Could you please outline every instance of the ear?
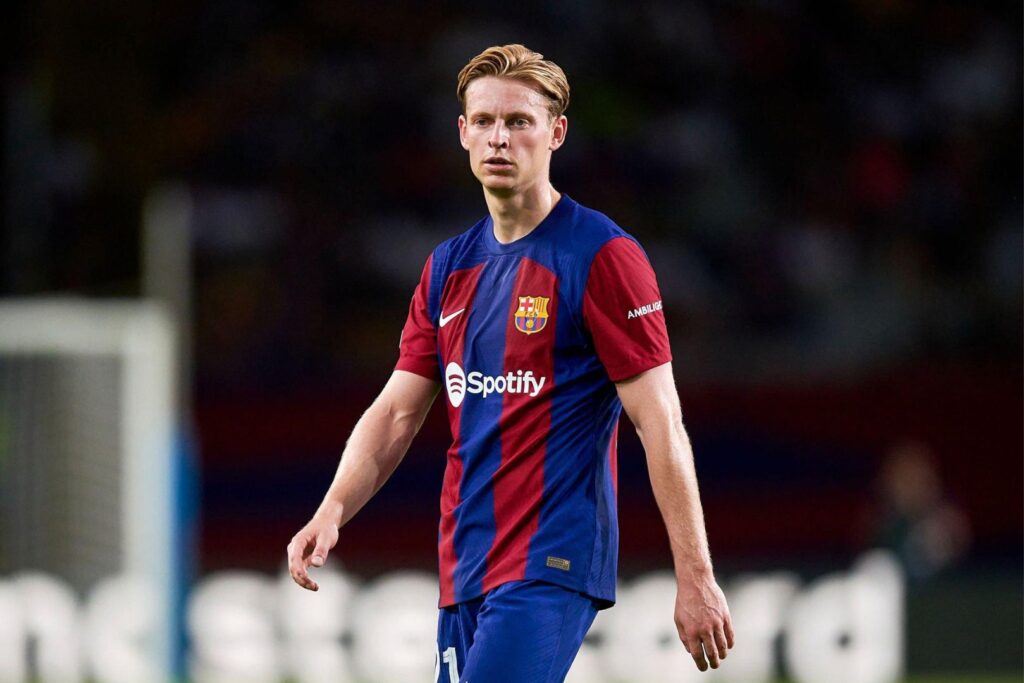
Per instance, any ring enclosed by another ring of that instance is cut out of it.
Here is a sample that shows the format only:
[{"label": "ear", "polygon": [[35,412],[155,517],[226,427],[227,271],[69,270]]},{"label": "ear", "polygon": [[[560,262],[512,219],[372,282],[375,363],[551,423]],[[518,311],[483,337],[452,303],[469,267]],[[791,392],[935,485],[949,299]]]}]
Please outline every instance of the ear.
[{"label": "ear", "polygon": [[564,142],[567,134],[568,122],[565,115],[561,115],[552,122],[552,135],[549,147],[551,151],[557,150]]},{"label": "ear", "polygon": [[458,126],[460,143],[464,150],[469,150],[469,148],[466,136],[467,121],[464,115],[460,115],[458,119]]}]

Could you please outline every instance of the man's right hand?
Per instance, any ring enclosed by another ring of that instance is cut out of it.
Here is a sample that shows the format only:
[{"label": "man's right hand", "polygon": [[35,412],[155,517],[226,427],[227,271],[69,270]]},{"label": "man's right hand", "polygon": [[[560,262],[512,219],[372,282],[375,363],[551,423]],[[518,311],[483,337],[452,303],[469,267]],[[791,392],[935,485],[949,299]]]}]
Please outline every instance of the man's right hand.
[{"label": "man's right hand", "polygon": [[338,540],[339,528],[350,520],[384,483],[401,461],[440,389],[440,382],[403,370],[395,370],[379,396],[357,422],[348,440],[334,479],[323,501],[312,518],[291,540],[287,548],[289,574],[299,586],[315,592],[320,587],[308,575],[309,567],[322,567]]},{"label": "man's right hand", "polygon": [[310,566],[320,567],[325,564],[329,551],[336,545],[339,535],[337,525],[331,520],[316,516],[303,527],[291,540],[287,547],[288,564],[290,575],[298,585],[312,591],[318,591],[319,585],[309,577],[308,571]]}]

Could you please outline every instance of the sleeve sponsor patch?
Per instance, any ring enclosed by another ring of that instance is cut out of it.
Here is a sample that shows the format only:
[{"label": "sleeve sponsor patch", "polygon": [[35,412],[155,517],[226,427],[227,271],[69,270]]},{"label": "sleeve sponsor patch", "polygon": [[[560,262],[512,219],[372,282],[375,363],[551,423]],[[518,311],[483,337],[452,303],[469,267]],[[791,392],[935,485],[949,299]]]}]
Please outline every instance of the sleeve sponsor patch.
[{"label": "sleeve sponsor patch", "polygon": [[668,338],[662,298],[653,269],[641,247],[629,237],[615,237],[604,245],[593,260],[584,295],[583,312],[584,321],[593,338],[596,353],[613,382],[623,380],[671,360],[671,353]]},{"label": "sleeve sponsor patch", "polygon": [[661,299],[638,308],[630,309],[627,314],[627,319],[634,319],[657,311],[661,311],[663,307]]}]

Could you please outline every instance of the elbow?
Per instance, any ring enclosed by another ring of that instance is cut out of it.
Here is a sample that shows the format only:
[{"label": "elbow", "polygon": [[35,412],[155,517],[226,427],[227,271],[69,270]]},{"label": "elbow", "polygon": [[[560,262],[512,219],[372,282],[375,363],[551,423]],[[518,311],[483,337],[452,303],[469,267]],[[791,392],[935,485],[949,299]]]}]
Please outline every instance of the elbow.
[{"label": "elbow", "polygon": [[650,437],[657,438],[683,439],[689,441],[683,424],[681,410],[677,401],[659,401],[659,402],[646,406],[646,410],[639,411],[635,416],[631,415],[637,434],[643,443]]},{"label": "elbow", "polygon": [[390,427],[389,431],[398,432],[415,431],[420,422],[420,416],[415,410],[405,407],[386,397],[380,396],[369,409],[377,413],[377,417]]}]

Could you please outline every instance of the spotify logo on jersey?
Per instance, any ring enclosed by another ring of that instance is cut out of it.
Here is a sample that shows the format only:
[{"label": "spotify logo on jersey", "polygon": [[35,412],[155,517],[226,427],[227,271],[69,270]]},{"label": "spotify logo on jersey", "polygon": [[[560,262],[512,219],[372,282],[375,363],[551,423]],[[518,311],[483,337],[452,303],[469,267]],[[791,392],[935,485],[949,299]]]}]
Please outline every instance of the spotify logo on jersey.
[{"label": "spotify logo on jersey", "polygon": [[451,362],[446,366],[445,379],[449,399],[452,404],[456,408],[460,406],[465,395],[466,381],[466,377],[461,367],[456,362]]},{"label": "spotify logo on jersey", "polygon": [[452,406],[458,408],[462,403],[467,393],[478,394],[485,399],[491,394],[527,394],[531,397],[536,397],[546,383],[546,377],[536,377],[532,371],[516,371],[497,376],[489,376],[477,371],[472,371],[467,375],[458,363],[452,361],[446,366],[445,375],[446,389]]}]

